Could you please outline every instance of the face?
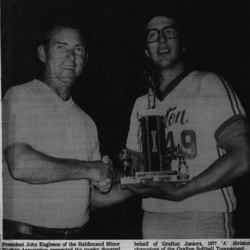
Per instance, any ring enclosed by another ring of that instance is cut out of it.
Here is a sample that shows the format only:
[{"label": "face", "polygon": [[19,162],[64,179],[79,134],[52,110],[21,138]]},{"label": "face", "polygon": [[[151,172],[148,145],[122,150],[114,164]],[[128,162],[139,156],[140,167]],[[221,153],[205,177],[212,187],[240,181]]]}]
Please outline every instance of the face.
[{"label": "face", "polygon": [[42,61],[45,62],[45,78],[56,87],[59,88],[63,86],[67,86],[72,85],[75,81],[80,75],[83,68],[86,64],[88,56],[80,35],[78,31],[74,29],[68,28],[58,28],[53,32],[52,37],[47,50],[42,46],[39,47],[39,56]]},{"label": "face", "polygon": [[[162,35],[164,34],[159,34],[159,39],[156,41],[152,43],[147,43],[145,52],[146,54],[152,61],[155,65],[161,68],[166,68],[166,69],[175,67],[176,66],[180,63],[182,57],[182,53],[183,49],[181,45],[180,39],[179,37],[172,39],[167,39]],[[163,16],[157,16],[150,21],[146,27],[147,31],[153,29],[161,30],[163,28],[167,26],[173,25],[177,25],[176,24],[174,20]]]}]

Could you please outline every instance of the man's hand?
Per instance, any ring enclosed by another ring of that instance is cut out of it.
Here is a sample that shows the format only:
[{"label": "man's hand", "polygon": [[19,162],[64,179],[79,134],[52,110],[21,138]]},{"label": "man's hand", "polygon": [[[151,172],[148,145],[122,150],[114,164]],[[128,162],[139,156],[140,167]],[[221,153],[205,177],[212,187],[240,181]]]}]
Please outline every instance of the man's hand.
[{"label": "man's hand", "polygon": [[102,158],[102,160],[89,162],[90,167],[89,169],[90,173],[88,179],[92,182],[101,182],[108,178],[112,179],[115,178],[115,171],[114,171],[112,162],[107,155]]},{"label": "man's hand", "polygon": [[112,179],[109,178],[105,179],[106,180],[100,182],[92,181],[91,183],[95,188],[99,189],[100,193],[108,193],[110,190],[112,186]]},{"label": "man's hand", "polygon": [[163,182],[155,182],[150,180],[144,179],[141,180],[141,185],[139,186],[129,186],[129,189],[136,194],[139,195],[144,198],[148,198],[149,197],[162,199],[166,200],[177,201],[175,202],[180,201],[184,199],[184,198],[181,191],[184,186],[184,185],[179,186],[175,186],[173,183]]},{"label": "man's hand", "polygon": [[110,160],[108,156],[104,156],[102,159],[102,162],[108,166],[109,166],[108,172],[107,174],[107,178],[101,181],[97,181],[95,180],[91,181],[91,184],[96,188],[98,188],[101,193],[105,193],[109,192],[112,187],[112,183],[116,176],[113,166],[113,164],[111,160]]}]

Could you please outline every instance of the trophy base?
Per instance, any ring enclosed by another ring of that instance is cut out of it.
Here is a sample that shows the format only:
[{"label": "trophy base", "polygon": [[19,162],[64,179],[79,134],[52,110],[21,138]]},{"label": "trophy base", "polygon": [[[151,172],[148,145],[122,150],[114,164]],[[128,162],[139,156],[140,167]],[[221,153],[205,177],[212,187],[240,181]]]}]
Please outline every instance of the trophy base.
[{"label": "trophy base", "polygon": [[142,186],[141,181],[143,179],[148,179],[157,182],[166,182],[175,183],[178,185],[184,184],[188,181],[190,181],[190,175],[186,173],[182,174],[178,174],[178,172],[176,171],[164,171],[162,172],[136,172],[135,176],[131,177],[122,177],[120,180],[120,184],[122,189],[127,189],[129,185],[130,186]]}]

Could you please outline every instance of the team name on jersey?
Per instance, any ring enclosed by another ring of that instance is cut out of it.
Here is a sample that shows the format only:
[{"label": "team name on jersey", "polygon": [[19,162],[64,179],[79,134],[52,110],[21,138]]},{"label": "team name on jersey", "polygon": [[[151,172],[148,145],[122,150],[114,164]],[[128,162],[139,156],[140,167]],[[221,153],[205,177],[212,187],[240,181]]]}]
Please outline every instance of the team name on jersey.
[{"label": "team name on jersey", "polygon": [[174,124],[178,123],[179,122],[181,124],[186,124],[189,120],[185,117],[186,113],[186,110],[181,111],[177,111],[177,106],[175,107],[170,107],[166,112],[166,116],[165,114],[164,120],[165,128],[167,128]]}]

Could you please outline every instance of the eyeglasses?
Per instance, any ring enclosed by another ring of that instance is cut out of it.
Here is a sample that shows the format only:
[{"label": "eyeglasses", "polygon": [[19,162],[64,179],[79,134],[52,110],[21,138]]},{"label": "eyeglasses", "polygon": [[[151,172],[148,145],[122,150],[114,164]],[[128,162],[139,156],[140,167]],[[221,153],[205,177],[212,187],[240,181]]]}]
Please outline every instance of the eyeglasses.
[{"label": "eyeglasses", "polygon": [[178,26],[167,26],[160,30],[156,29],[152,29],[147,32],[146,39],[147,43],[151,43],[156,42],[159,38],[159,34],[162,33],[165,39],[173,39],[179,36]]}]

